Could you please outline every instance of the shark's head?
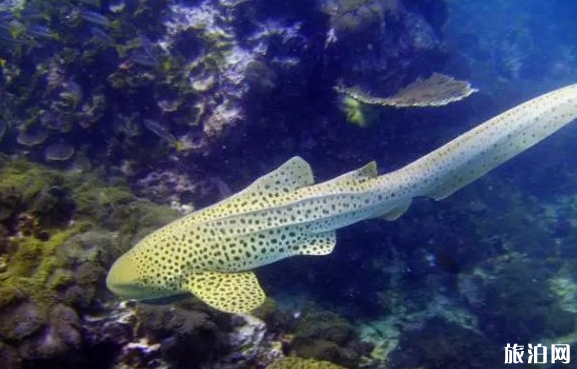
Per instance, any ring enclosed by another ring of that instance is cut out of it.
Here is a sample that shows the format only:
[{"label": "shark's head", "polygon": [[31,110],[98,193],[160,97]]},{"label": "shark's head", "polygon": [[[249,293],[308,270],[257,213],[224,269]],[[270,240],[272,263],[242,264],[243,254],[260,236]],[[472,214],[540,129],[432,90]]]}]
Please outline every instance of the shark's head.
[{"label": "shark's head", "polygon": [[138,253],[138,247],[134,248],[117,259],[109,271],[106,281],[108,289],[118,296],[123,299],[146,300],[162,298],[173,295],[177,292],[173,290],[154,282],[152,277],[143,272],[143,262],[142,257],[137,257]]},{"label": "shark's head", "polygon": [[127,253],[118,258],[110,270],[107,276],[106,282],[108,289],[118,296],[125,299],[142,299],[146,293],[146,289],[141,286],[138,282],[137,267],[137,262]]}]

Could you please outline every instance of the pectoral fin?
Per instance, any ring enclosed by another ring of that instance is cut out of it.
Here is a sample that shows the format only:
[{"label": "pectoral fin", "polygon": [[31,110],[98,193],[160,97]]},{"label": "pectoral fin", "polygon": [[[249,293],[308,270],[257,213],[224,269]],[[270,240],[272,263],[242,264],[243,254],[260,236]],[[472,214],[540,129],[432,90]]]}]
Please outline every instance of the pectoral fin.
[{"label": "pectoral fin", "polygon": [[336,243],[336,234],[334,231],[324,232],[325,233],[313,234],[307,235],[300,244],[296,245],[295,249],[298,248],[297,254],[304,255],[315,255],[317,256],[330,254],[333,250]]},{"label": "pectoral fin", "polygon": [[210,271],[204,271],[191,274],[188,278],[187,285],[187,289],[197,297],[212,307],[219,310],[230,313],[247,313],[256,308],[263,303],[265,299],[265,295],[259,284],[256,276],[253,272],[249,271],[234,273],[225,273]]},{"label": "pectoral fin", "polygon": [[386,220],[388,221],[392,221],[396,220],[406,212],[410,206],[412,201],[410,199],[400,203],[399,205],[393,208],[387,212],[383,214],[380,215],[381,218]]}]

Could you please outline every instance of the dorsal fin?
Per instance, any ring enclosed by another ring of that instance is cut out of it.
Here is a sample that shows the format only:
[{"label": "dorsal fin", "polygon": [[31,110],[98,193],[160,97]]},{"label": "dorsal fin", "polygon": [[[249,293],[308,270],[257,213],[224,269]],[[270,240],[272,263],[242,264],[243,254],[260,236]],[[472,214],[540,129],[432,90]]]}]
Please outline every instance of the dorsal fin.
[{"label": "dorsal fin", "polygon": [[273,171],[261,177],[256,180],[238,195],[245,195],[256,194],[260,196],[265,195],[271,195],[277,193],[285,193],[314,183],[312,171],[309,164],[302,158],[295,156],[290,159]]},{"label": "dorsal fin", "polygon": [[264,207],[269,206],[279,205],[286,200],[282,195],[314,183],[312,171],[309,164],[302,158],[295,156],[290,159],[273,171],[259,178],[243,190],[236,194],[210,207],[188,216],[194,217],[200,220],[208,220],[258,210]]},{"label": "dorsal fin", "polygon": [[333,179],[317,185],[316,187],[323,190],[329,190],[333,189],[339,191],[347,190],[352,189],[370,179],[374,178],[378,175],[377,170],[377,165],[375,161],[372,161],[360,168],[346,173],[340,176]]}]

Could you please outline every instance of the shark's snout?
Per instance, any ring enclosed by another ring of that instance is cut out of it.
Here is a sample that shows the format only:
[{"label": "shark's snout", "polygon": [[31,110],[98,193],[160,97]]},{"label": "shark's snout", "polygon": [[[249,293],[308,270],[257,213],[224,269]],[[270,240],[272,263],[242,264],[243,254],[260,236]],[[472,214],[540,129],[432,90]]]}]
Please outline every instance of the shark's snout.
[{"label": "shark's snout", "polygon": [[139,289],[136,283],[137,281],[136,269],[133,261],[126,253],[116,260],[109,272],[107,276],[106,282],[108,289],[121,298],[130,299],[138,299],[140,296]]}]

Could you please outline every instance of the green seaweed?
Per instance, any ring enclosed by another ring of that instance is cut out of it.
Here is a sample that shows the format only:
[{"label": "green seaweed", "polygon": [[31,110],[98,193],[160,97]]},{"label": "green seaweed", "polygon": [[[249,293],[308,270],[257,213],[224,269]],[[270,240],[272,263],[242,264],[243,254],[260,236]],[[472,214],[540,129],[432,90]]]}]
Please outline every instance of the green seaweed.
[{"label": "green seaweed", "polygon": [[[111,264],[112,258],[99,259],[99,251],[89,251],[94,245],[107,248],[107,255],[117,256],[131,245],[138,237],[176,218],[179,214],[172,209],[137,199],[122,180],[108,182],[100,169],[87,174],[64,173],[42,167],[22,159],[12,160],[0,158],[0,209],[6,214],[2,219],[9,224],[8,228],[17,227],[18,232],[9,238],[4,234],[2,254],[5,265],[0,275],[0,307],[22,300],[31,300],[42,306],[49,307],[65,298],[59,293],[70,285],[80,286],[87,291],[78,296],[66,297],[67,302],[85,304],[99,278],[105,273],[102,267]],[[58,188],[60,192],[69,194],[66,200],[73,210],[64,221],[54,224],[40,220],[55,218],[60,210],[58,199],[47,194],[51,188]],[[71,238],[75,235],[93,228],[96,223],[120,234],[111,248],[110,236],[104,240],[87,235],[81,239]],[[78,246],[67,244],[68,240],[88,246]],[[58,252],[66,244],[66,252]]]},{"label": "green seaweed", "polygon": [[32,202],[33,198],[45,188],[51,185],[62,182],[62,177],[54,171],[48,170],[36,165],[33,165],[23,159],[19,159],[10,163],[10,165],[6,165],[6,161],[0,161],[0,203],[3,207],[14,208]]},{"label": "green seaweed", "polygon": [[86,176],[76,178],[73,182],[78,182],[78,185],[74,187],[73,194],[76,205],[76,215],[91,218],[98,222],[104,219],[112,211],[117,207],[135,200],[135,196],[130,191],[127,185],[121,184],[115,186],[111,186],[103,179],[104,174],[99,171],[95,171],[86,177]]},{"label": "green seaweed", "polygon": [[336,314],[328,311],[311,311],[303,316],[297,325],[294,332],[293,347],[294,352],[299,356],[307,358],[325,360],[349,367],[356,367],[359,363],[362,353],[358,351],[359,343],[357,336],[358,333],[351,324]]},{"label": "green seaweed", "polygon": [[327,361],[322,361],[318,360],[295,357],[285,357],[267,366],[266,369],[345,369],[345,367],[337,365]]},{"label": "green seaweed", "polygon": [[[11,241],[12,252],[8,261],[6,271],[0,274],[0,307],[24,298],[34,301],[43,306],[50,306],[56,302],[57,294],[55,290],[46,287],[48,282],[56,271],[63,266],[63,261],[56,256],[57,249],[63,245],[66,240],[75,234],[86,229],[87,224],[80,223],[68,229],[52,231],[48,240],[43,241],[31,236],[14,237]],[[58,276],[57,280],[62,278]]]}]

